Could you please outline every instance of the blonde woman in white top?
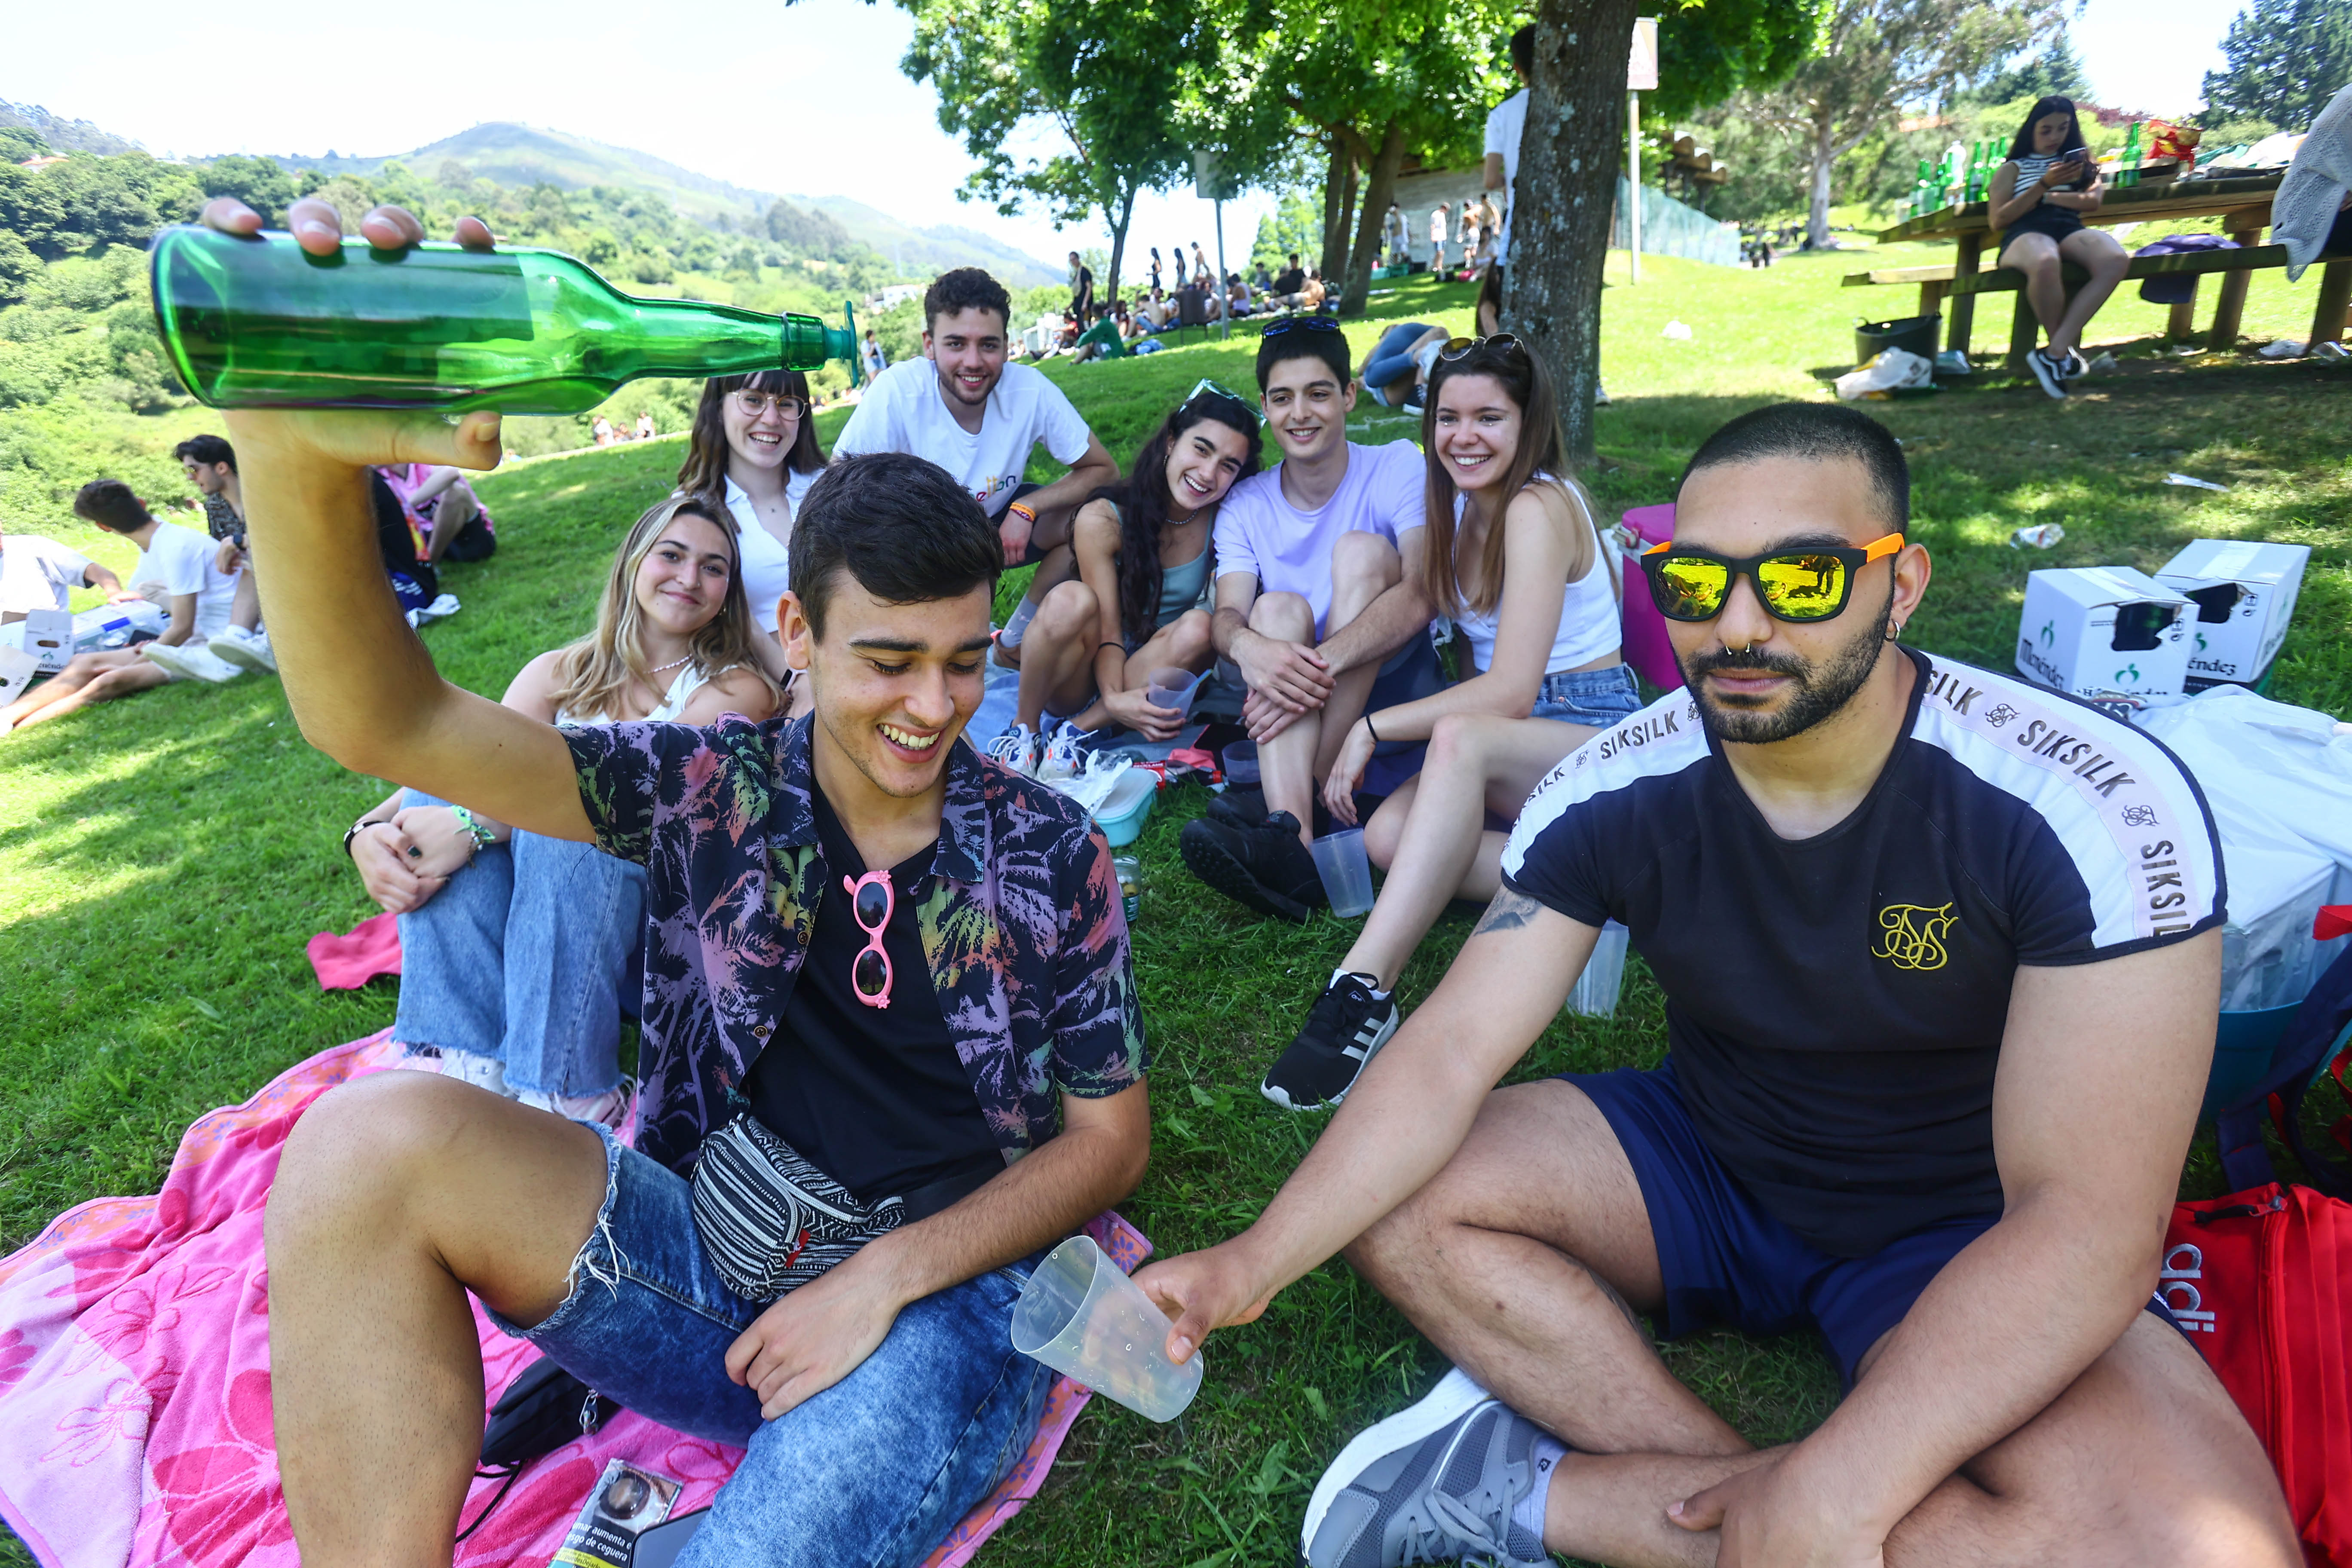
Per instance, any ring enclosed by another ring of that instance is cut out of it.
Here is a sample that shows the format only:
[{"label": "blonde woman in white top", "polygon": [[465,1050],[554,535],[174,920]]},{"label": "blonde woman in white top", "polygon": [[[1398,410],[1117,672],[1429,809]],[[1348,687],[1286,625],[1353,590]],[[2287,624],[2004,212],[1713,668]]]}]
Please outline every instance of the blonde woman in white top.
[{"label": "blonde woman in white top", "polygon": [[[583,845],[519,831],[414,791],[396,791],[354,824],[344,843],[372,898],[399,919],[404,963],[401,998],[393,1033],[417,1062],[570,1116],[615,1121],[625,1110],[617,1058],[624,973],[643,935],[644,870]],[[654,721],[707,724],[727,711],[762,721],[775,714],[782,695],[762,668],[737,563],[736,526],[716,502],[672,497],[641,517],[614,557],[593,635],[533,658],[511,681],[502,703],[548,723],[591,724]]]},{"label": "blonde woman in white top", "polygon": [[1310,1010],[1305,1027],[1266,1076],[1261,1092],[1292,1110],[1336,1104],[1400,1020],[1391,994],[1407,960],[1451,899],[1491,900],[1506,834],[1489,827],[1490,818],[1509,824],[1536,784],[1571,751],[1640,707],[1637,684],[1620,656],[1621,568],[1599,533],[1590,497],[1566,472],[1554,391],[1540,362],[1507,334],[1444,344],[1428,382],[1423,435],[1427,468],[1424,590],[1454,620],[1466,645],[1462,680],[1428,697],[1368,712],[1349,730],[1324,786],[1324,802],[1340,826],[1356,822],[1355,790],[1378,743],[1427,741],[1421,772],[1387,798],[1364,826],[1368,853],[1390,873],[1361,932]]}]

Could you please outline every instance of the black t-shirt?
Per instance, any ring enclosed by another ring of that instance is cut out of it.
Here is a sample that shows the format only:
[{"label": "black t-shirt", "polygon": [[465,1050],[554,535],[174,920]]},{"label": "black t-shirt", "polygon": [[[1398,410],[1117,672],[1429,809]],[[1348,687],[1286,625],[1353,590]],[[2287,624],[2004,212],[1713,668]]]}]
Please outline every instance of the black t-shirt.
[{"label": "black t-shirt", "polygon": [[1305,282],[1304,269],[1294,268],[1285,271],[1276,277],[1272,287],[1272,291],[1277,294],[1294,294],[1303,290]]},{"label": "black t-shirt", "polygon": [[744,1085],[753,1115],[864,1202],[902,1194],[954,1176],[1002,1171],[1003,1155],[983,1118],[971,1081],[948,1033],[915,917],[917,901],[933,890],[930,847],[891,869],[895,902],[883,939],[894,978],[887,1008],[862,1003],[851,984],[851,967],[868,942],[842,879],[856,880],[867,868],[820,790],[811,790],[826,879],[810,941],[774,1038],[757,1058]]},{"label": "black t-shirt", "polygon": [[[1931,1223],[2001,1209],[1990,1107],[2015,969],[2099,961],[2187,939],[2224,919],[2221,852],[2196,784],[2158,742],[2050,689],[1912,652],[1919,674],[1903,735],[1869,795],[1845,821],[1811,839],[1785,841],[1764,820],[1703,731],[1688,691],[1675,691],[1574,752],[1530,796],[1503,855],[1505,881],[1575,921],[1619,920],[1666,992],[1670,1046],[1685,1102],[1706,1145],[1768,1209],[1825,1253],[1861,1257]],[[2096,1042],[2128,1071],[2132,1040]]]}]

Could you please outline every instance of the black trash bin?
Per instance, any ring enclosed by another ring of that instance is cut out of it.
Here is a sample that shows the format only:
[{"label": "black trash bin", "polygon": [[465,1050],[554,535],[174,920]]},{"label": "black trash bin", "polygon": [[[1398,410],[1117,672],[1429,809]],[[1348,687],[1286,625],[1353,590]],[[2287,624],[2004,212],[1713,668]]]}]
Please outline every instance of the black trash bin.
[{"label": "black trash bin", "polygon": [[1855,330],[1856,365],[1864,364],[1888,347],[1898,347],[1934,362],[1941,320],[1940,313],[1923,316],[1858,324]]}]

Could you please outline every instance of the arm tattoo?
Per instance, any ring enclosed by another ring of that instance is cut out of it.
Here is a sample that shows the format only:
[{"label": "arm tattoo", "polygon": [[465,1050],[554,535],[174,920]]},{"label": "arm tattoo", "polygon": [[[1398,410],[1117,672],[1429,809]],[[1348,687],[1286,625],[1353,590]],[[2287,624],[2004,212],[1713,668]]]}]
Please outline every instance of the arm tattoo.
[{"label": "arm tattoo", "polygon": [[1474,930],[1473,935],[1522,929],[1543,907],[1535,900],[1506,886],[1500,889]]}]

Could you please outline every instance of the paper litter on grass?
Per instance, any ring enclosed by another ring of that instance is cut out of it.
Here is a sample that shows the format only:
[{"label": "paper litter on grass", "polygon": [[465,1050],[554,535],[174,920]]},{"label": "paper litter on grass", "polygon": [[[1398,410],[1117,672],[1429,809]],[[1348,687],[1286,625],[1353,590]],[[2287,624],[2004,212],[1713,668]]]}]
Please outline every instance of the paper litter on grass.
[{"label": "paper litter on grass", "polygon": [[1693,329],[1677,320],[1671,320],[1662,331],[1662,336],[1674,341],[1690,341],[1694,335]]},{"label": "paper litter on grass", "polygon": [[2229,486],[2176,472],[2167,474],[2164,481],[2167,485],[2198,489],[2219,492],[2226,492]]}]

